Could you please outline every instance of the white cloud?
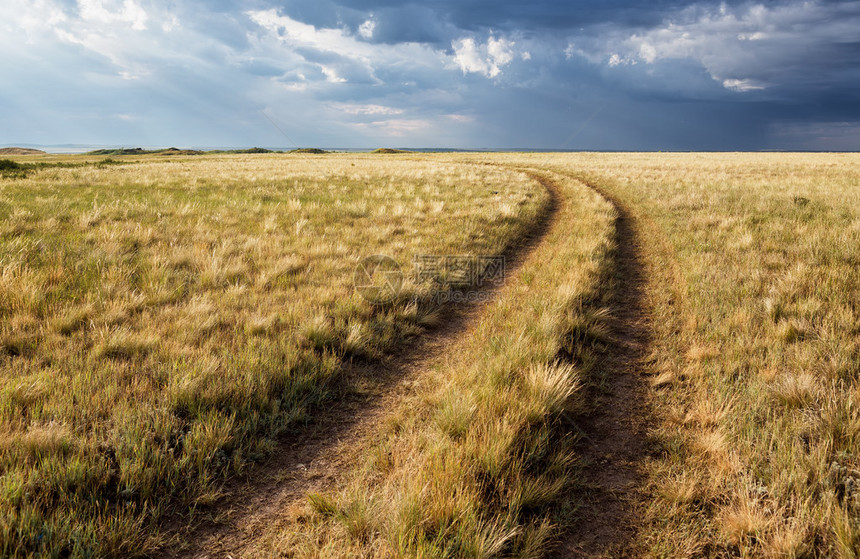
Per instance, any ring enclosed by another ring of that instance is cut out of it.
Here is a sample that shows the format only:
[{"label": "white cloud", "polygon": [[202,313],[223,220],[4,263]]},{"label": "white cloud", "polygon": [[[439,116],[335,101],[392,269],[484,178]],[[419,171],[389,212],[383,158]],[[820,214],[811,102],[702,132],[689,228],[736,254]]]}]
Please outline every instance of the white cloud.
[{"label": "white cloud", "polygon": [[325,76],[327,80],[332,83],[344,83],[347,81],[344,77],[339,76],[336,70],[328,66],[324,65],[320,65],[320,69]]},{"label": "white cloud", "polygon": [[147,13],[133,0],[124,0],[122,6],[109,5],[109,7],[114,9],[108,9],[102,0],[77,0],[78,8],[80,16],[84,21],[106,24],[113,24],[124,23],[129,24],[132,29],[140,31],[145,30],[148,17]]},{"label": "white cloud", "polygon": [[309,84],[306,82],[291,82],[287,83],[278,83],[279,87],[289,92],[303,92],[309,90]]},{"label": "white cloud", "polygon": [[753,4],[731,7],[724,4],[711,8],[694,5],[676,12],[657,26],[633,33],[620,28],[609,26],[594,35],[573,39],[565,50],[566,57],[580,56],[594,63],[604,63],[612,67],[631,65],[639,62],[652,65],[665,61],[691,60],[700,64],[712,78],[725,88],[740,92],[759,90],[792,81],[812,80],[817,68],[801,71],[805,60],[826,60],[830,51],[844,51],[839,45],[860,42],[860,2],[832,3],[802,2],[771,5]]},{"label": "white cloud", "polygon": [[[54,49],[60,49],[69,54],[69,45],[80,46],[90,59],[106,58],[114,67],[114,76],[126,80],[134,80],[150,74],[152,67],[165,63],[181,63],[191,58],[187,49],[177,49],[164,38],[164,33],[182,28],[177,15],[167,10],[150,7],[147,11],[135,0],[77,0],[72,7],[57,0],[9,0],[8,4],[0,4],[0,19],[10,22],[8,36],[0,35],[0,43],[7,52],[17,43],[16,32],[25,34],[27,44],[35,46],[27,54],[42,60]],[[175,39],[184,43],[199,42],[200,36],[186,36]],[[103,74],[104,70],[100,67],[98,73]]]},{"label": "white cloud", "polygon": [[468,115],[458,114],[448,114],[443,116],[452,121],[459,123],[471,123],[475,121],[474,117]]},{"label": "white cloud", "polygon": [[339,103],[333,103],[332,107],[347,114],[354,115],[398,115],[405,112],[401,109],[375,104],[361,104]]},{"label": "white cloud", "polygon": [[[373,76],[373,45],[358,40],[343,29],[319,28],[296,20],[281,14],[275,9],[245,12],[251,21],[262,27],[286,49],[291,57],[296,58],[303,64],[314,66],[321,72],[328,83],[341,84],[351,81],[345,76],[360,69],[367,75]],[[317,53],[333,54],[349,61],[349,68],[344,68],[330,60],[325,63],[309,59],[306,55],[297,53],[297,49],[310,49]],[[260,48],[267,50],[272,49],[264,44]]]},{"label": "white cloud", "polygon": [[384,136],[395,137],[404,137],[432,130],[434,127],[430,121],[422,119],[389,119],[363,123],[353,123],[352,126],[361,129],[369,130]]},{"label": "white cloud", "polygon": [[[490,74],[489,64],[482,59],[474,40],[470,38],[466,38],[452,43],[455,53],[455,61],[460,67],[464,74],[468,72],[478,72]],[[498,68],[494,72],[498,75]]]},{"label": "white cloud", "polygon": [[134,72],[124,70],[120,70],[119,74],[121,78],[128,81],[137,80],[141,78],[143,74],[143,72],[134,73]]},{"label": "white cloud", "polygon": [[[381,84],[381,80],[375,75],[376,67],[396,67],[402,69],[441,68],[444,56],[430,47],[419,43],[389,44],[374,44],[361,40],[346,29],[336,28],[319,28],[293,19],[274,9],[246,12],[247,17],[266,31],[265,35],[254,39],[260,43],[260,47],[272,53],[271,45],[264,44],[266,39],[274,38],[289,56],[302,58],[306,64],[314,65],[320,69],[330,83],[352,82],[356,78],[368,83]],[[363,25],[365,33],[372,33],[373,27]]]},{"label": "white cloud", "polygon": [[178,18],[174,15],[170,15],[167,20],[162,23],[162,32],[168,33],[182,28],[181,24]]},{"label": "white cloud", "polygon": [[49,0],[9,0],[0,5],[0,17],[5,23],[10,32],[20,29],[27,35],[27,44],[33,44],[37,37],[43,33],[52,31],[54,27],[66,21],[68,17],[61,8]]},{"label": "white cloud", "polygon": [[276,34],[280,40],[293,46],[313,48],[325,52],[333,52],[350,58],[366,60],[372,52],[372,46],[357,40],[342,29],[322,28],[318,29],[312,25],[301,22],[280,14],[276,9],[247,12],[248,17],[254,22],[264,28]]},{"label": "white cloud", "polygon": [[373,34],[376,26],[376,22],[371,19],[368,19],[359,26],[359,32],[360,36],[368,40],[373,38]]},{"label": "white cloud", "polygon": [[[656,47],[646,41],[644,41],[639,44],[638,53],[639,58],[643,60],[648,63],[653,63],[657,58],[658,53]],[[634,36],[630,41],[635,41],[636,37]],[[687,36],[682,38],[686,40]]]},{"label": "white cloud", "polygon": [[738,33],[738,39],[744,41],[755,41],[764,40],[769,38],[769,34],[761,31],[757,31],[752,33]]},{"label": "white cloud", "polygon": [[633,65],[638,64],[636,60],[620,56],[618,53],[613,53],[609,58],[608,63],[607,61],[608,66],[613,67],[624,65]]},{"label": "white cloud", "polygon": [[512,48],[514,44],[513,42],[502,39],[496,39],[490,35],[486,47],[488,56],[492,59],[494,65],[503,66],[511,62],[514,58]]},{"label": "white cloud", "polygon": [[766,85],[751,79],[727,79],[722,82],[723,87],[733,90],[742,92],[758,90],[762,90],[766,88]]},{"label": "white cloud", "polygon": [[515,43],[506,39],[490,36],[485,44],[481,45],[472,38],[463,38],[452,42],[452,47],[455,53],[454,60],[464,74],[471,73],[479,73],[489,78],[497,77],[501,72],[501,68],[510,63],[514,57],[513,48]]}]

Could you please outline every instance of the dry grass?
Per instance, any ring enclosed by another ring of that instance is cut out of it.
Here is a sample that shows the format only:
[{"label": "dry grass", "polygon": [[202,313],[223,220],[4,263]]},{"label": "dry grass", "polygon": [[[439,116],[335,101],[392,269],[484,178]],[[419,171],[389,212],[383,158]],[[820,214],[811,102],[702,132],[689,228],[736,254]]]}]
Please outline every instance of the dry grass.
[{"label": "dry grass", "polygon": [[[547,199],[525,176],[471,163],[519,164],[575,175],[615,196],[633,217],[645,246],[653,327],[652,384],[662,418],[652,431],[663,452],[646,465],[653,497],[640,537],[656,557],[856,557],[860,543],[860,157],[835,154],[603,154],[418,156],[407,154],[392,159],[375,156],[123,158],[128,165],[34,166],[0,180],[0,539],[4,553],[123,554],[148,550],[158,540],[152,524],[172,508],[205,496],[218,480],[267,452],[270,438],[307,417],[335,388],[344,357],[376,358],[439,317],[424,305],[373,308],[349,293],[352,267],[359,256],[378,251],[410,263],[413,253],[497,253],[534,223]],[[555,362],[564,340],[600,340],[601,267],[607,265],[612,216],[607,203],[574,181],[565,181],[564,217],[462,345],[400,409],[339,494],[313,496],[299,529],[265,535],[257,552],[311,556],[542,556],[563,518],[553,513],[571,479],[572,457],[558,428],[558,415],[588,371]],[[404,298],[426,298],[428,288],[409,284]],[[587,346],[564,348],[587,364]],[[64,163],[52,155],[37,161]]]},{"label": "dry grass", "polygon": [[583,154],[542,158],[544,164],[567,170],[612,193],[632,211],[648,243],[655,332],[655,368],[664,372],[654,382],[665,421],[654,427],[665,457],[649,465],[655,496],[644,538],[655,557],[856,557],[860,548],[860,364],[860,157],[844,154]]},{"label": "dry grass", "polygon": [[408,282],[398,301],[384,307],[371,305],[352,292],[353,268],[360,257],[380,252],[396,258],[408,273],[414,254],[497,254],[531,228],[548,201],[547,193],[522,175],[497,169],[410,159],[382,160],[376,156],[271,156],[126,157],[121,164],[101,165],[84,158],[43,157],[24,174],[0,179],[0,534],[0,555],[90,556],[143,554],[158,544],[157,522],[167,513],[187,507],[210,494],[219,481],[266,455],[274,438],[315,412],[319,403],[337,396],[344,359],[378,357],[434,321],[431,286]]},{"label": "dry grass", "polygon": [[586,341],[576,341],[577,348],[565,347],[575,329],[592,341],[601,337],[603,313],[592,311],[600,305],[602,281],[611,263],[614,212],[609,204],[581,183],[555,175],[561,187],[561,206],[555,225],[482,316],[481,322],[432,370],[389,421],[375,444],[364,451],[365,461],[352,473],[340,494],[313,497],[295,524],[277,533],[267,534],[250,554],[262,556],[319,557],[540,557],[546,553],[559,529],[558,506],[570,500],[568,491],[575,481],[575,459],[561,414],[576,407],[576,398],[570,398],[587,378],[587,365],[565,362],[565,356],[587,353]]}]

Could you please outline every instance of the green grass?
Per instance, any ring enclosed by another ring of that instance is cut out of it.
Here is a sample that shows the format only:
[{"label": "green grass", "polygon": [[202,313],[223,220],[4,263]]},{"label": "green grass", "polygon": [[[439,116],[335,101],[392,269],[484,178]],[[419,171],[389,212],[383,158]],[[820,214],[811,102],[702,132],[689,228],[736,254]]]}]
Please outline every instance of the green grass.
[{"label": "green grass", "polygon": [[1,555],[90,556],[146,554],[159,544],[158,522],[211,499],[221,480],[267,455],[274,439],[317,412],[319,405],[343,390],[342,363],[353,355],[377,358],[420,332],[432,298],[431,287],[408,282],[398,300],[387,306],[371,305],[352,292],[352,271],[360,256],[387,253],[408,267],[414,254],[494,254],[504,250],[534,224],[548,200],[545,192],[523,176],[496,169],[429,162],[385,162],[356,156],[325,159],[270,155],[230,155],[143,161],[127,166],[82,165],[79,158],[52,158],[59,164],[33,167],[25,177],[0,179],[0,543]]}]

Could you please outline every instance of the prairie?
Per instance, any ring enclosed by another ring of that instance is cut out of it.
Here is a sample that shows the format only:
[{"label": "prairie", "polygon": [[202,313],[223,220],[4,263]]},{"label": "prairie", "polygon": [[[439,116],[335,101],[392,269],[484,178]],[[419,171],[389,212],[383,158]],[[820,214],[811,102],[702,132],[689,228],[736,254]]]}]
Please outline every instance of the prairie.
[{"label": "prairie", "polygon": [[602,289],[612,282],[613,225],[616,215],[609,203],[580,182],[541,170],[533,170],[534,176],[556,192],[558,210],[545,235],[476,323],[437,365],[430,368],[420,384],[387,419],[359,462],[337,491],[311,495],[307,506],[293,515],[243,554],[247,556],[340,557],[540,557],[550,553],[563,525],[577,477],[574,441],[561,417],[581,412],[581,390],[594,363],[594,350],[605,336],[606,304]]},{"label": "prairie", "polygon": [[[582,477],[587,456],[600,457],[606,443],[600,432],[583,433],[581,419],[601,414],[596,398],[618,387],[601,366],[625,341],[611,325],[630,318],[614,296],[631,280],[619,265],[620,215],[635,234],[642,275],[643,359],[613,372],[641,383],[648,414],[627,420],[647,422],[646,453],[636,465],[638,487],[620,491],[629,524],[602,552],[655,557],[857,557],[860,545],[860,156],[854,154],[707,153],[380,154],[238,154],[208,155],[26,156],[0,168],[0,548],[2,555],[123,556],[154,554],[164,546],[163,520],[195,521],[194,510],[220,505],[224,480],[255,470],[305,423],[312,422],[359,382],[344,372],[351,361],[378,366],[447,319],[436,284],[419,283],[409,274],[396,300],[374,305],[352,289],[356,262],[372,253],[392,256],[408,272],[416,254],[495,255],[520,246],[523,260],[452,345],[420,375],[356,451],[358,458],[330,484],[272,522],[241,556],[338,557],[566,557],[569,534],[590,530],[589,517],[602,515]],[[618,458],[606,455],[601,468],[620,468]]]},{"label": "prairie", "polygon": [[[654,417],[648,440],[653,452],[640,466],[645,479],[641,501],[630,506],[638,517],[636,541],[626,543],[635,554],[659,557],[856,557],[860,548],[860,512],[857,487],[860,480],[860,323],[860,157],[853,154],[506,154],[482,155],[479,160],[551,170],[591,187],[630,215],[646,256],[647,300],[652,331],[647,367]],[[482,531],[497,510],[516,511],[490,499],[472,530],[461,531],[464,519],[430,533],[428,545],[449,545],[465,534],[480,534],[488,547],[459,552],[443,547],[407,547],[427,526],[438,527],[434,510],[473,510],[461,506],[420,505],[423,516],[395,529],[381,521],[371,524],[397,546],[394,555],[490,556],[499,553],[523,556],[552,554],[557,538],[548,524],[545,543],[534,549],[518,543],[534,534],[524,522],[505,532]],[[358,502],[374,511],[370,518],[396,518],[404,497],[419,494],[417,478],[430,485],[427,475],[399,482],[397,498],[379,499],[374,492],[393,491],[387,479]],[[321,509],[350,529],[352,511],[362,511],[353,492],[341,508]],[[432,446],[413,443],[412,458],[399,475],[433,455]],[[573,470],[561,502],[584,506]],[[434,475],[467,469],[459,464],[433,467]],[[460,496],[471,484],[463,480],[446,494]],[[596,226],[577,233],[594,238],[603,230]],[[588,367],[579,366],[579,381],[589,383]],[[603,282],[599,293],[604,296],[613,282]],[[542,511],[559,506],[547,498]],[[590,323],[591,331],[600,331],[600,320]]]},{"label": "prairie", "polygon": [[860,467],[860,291],[860,158],[855,154],[734,154],[589,154],[544,158],[545,164],[580,178],[620,202],[635,216],[650,255],[651,304],[655,318],[651,378],[658,418],[652,434],[661,454],[644,467],[650,478],[651,500],[641,538],[650,555],[662,557],[855,557],[860,549],[860,511],[856,489]]},{"label": "prairie", "polygon": [[432,286],[406,281],[397,301],[382,308],[353,293],[353,272],[360,257],[380,253],[400,261],[407,272],[414,254],[499,254],[534,224],[549,200],[546,192],[522,175],[494,168],[416,160],[396,161],[360,156],[326,158],[292,155],[237,155],[212,157],[27,158],[0,179],[0,520],[1,555],[92,556],[145,554],[160,543],[157,525],[164,517],[216,499],[220,481],[264,458],[293,425],[309,420],[322,404],[345,390],[341,365],[351,359],[375,359],[437,320]]}]

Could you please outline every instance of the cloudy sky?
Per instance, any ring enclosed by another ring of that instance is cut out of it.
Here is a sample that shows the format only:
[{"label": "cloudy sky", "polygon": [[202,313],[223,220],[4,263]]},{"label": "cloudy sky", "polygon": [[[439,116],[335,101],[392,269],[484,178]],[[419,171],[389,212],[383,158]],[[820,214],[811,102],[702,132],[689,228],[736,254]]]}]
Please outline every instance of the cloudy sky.
[{"label": "cloudy sky", "polygon": [[238,146],[415,147],[694,150],[796,149],[860,150],[860,1],[713,2],[602,0],[421,0],[0,0],[0,144],[93,144],[167,146]]}]

